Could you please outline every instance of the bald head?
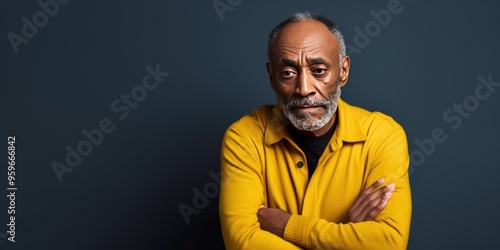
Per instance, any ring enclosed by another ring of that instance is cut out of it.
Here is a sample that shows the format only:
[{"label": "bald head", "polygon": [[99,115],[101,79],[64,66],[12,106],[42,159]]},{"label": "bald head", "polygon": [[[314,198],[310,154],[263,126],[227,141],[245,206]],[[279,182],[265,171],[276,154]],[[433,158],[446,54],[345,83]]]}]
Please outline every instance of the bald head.
[{"label": "bald head", "polygon": [[[346,48],[343,36],[339,30],[334,22],[325,17],[320,15],[307,12],[300,12],[291,16],[283,21],[275,27],[274,27],[269,36],[267,49],[268,59],[269,63],[271,59],[271,51],[274,41],[278,36],[288,25],[300,22],[309,21],[316,21],[322,23],[325,28],[336,38],[336,42],[338,47],[339,59],[340,61],[346,54]],[[338,62],[341,64],[341,61]]]},{"label": "bald head", "polygon": [[[295,56],[303,57],[306,54],[313,56],[309,58],[304,57],[301,59],[308,60],[319,60],[320,58],[313,55],[317,54],[328,55],[328,58],[332,58],[337,61],[339,61],[339,45],[336,38],[323,23],[313,20],[307,20],[288,24],[282,30],[275,38],[271,45],[271,60],[281,60]],[[323,60],[326,58],[321,58]]]}]

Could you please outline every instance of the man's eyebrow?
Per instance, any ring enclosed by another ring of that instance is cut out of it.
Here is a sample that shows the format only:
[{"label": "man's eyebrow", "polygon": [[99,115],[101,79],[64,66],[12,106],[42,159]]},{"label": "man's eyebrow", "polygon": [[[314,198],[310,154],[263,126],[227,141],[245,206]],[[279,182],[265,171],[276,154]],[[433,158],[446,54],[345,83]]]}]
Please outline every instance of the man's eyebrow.
[{"label": "man's eyebrow", "polygon": [[280,60],[280,64],[282,64],[286,66],[288,66],[297,67],[297,63],[293,60],[285,58],[283,58]]},{"label": "man's eyebrow", "polygon": [[[306,59],[309,65],[310,64],[312,65],[317,64],[324,64],[328,66],[331,64],[324,59],[320,57],[315,57],[317,58],[308,58]],[[298,67],[298,64],[293,60],[285,58],[283,58],[280,60],[280,64],[287,66]]]},{"label": "man's eyebrow", "polygon": [[308,58],[306,59],[309,64],[327,64],[325,65],[330,66],[330,63],[329,63],[324,59],[320,57],[316,57],[318,58]]}]

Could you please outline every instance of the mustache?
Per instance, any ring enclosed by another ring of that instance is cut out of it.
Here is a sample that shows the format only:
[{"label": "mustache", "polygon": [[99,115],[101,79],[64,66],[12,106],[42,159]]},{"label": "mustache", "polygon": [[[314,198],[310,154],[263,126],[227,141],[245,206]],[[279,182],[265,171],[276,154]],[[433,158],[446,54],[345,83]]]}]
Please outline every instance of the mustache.
[{"label": "mustache", "polygon": [[294,108],[299,108],[309,106],[319,106],[326,107],[329,103],[331,101],[327,100],[317,100],[312,98],[306,97],[304,98],[302,98],[291,100],[286,104],[286,108],[289,110],[293,109]]},{"label": "mustache", "polygon": [[295,108],[299,108],[303,107],[312,106],[322,107],[326,109],[331,105],[338,102],[338,98],[340,97],[341,93],[341,89],[340,84],[339,84],[336,91],[332,93],[330,93],[327,99],[317,99],[311,96],[310,96],[299,98],[292,99],[287,102],[284,102],[283,104],[286,110],[291,111]]}]

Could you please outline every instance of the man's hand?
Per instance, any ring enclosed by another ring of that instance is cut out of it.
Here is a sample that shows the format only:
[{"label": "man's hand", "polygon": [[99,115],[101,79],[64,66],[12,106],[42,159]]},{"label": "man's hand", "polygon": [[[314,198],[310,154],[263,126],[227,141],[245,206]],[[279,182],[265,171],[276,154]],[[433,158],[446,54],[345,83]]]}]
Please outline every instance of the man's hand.
[{"label": "man's hand", "polygon": [[357,222],[370,221],[376,218],[381,211],[386,207],[388,201],[391,197],[395,187],[394,183],[389,184],[375,191],[374,190],[381,186],[385,182],[384,178],[382,178],[363,191],[358,197],[354,203],[350,208],[347,213],[346,222]]},{"label": "man's hand", "polygon": [[[363,191],[358,197],[354,203],[350,208],[347,215],[346,222],[360,222],[374,220],[378,215],[386,206],[388,201],[391,197],[396,185],[392,183],[375,191],[374,190],[381,186],[384,182],[384,179],[382,178]],[[287,212],[280,209],[261,207],[257,214],[261,229],[272,233],[282,238],[283,236],[285,227],[291,215]]]},{"label": "man's hand", "polygon": [[287,223],[291,215],[288,213],[280,209],[271,208],[267,208],[262,205],[257,214],[261,229],[272,233],[276,235],[281,238],[283,238],[284,230]]}]

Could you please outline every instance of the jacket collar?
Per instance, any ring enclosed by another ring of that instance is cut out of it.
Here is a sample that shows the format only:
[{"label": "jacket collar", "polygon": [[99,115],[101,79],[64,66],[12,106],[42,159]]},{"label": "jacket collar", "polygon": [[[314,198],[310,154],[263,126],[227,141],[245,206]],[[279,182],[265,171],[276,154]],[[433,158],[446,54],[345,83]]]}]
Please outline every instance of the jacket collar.
[{"label": "jacket collar", "polygon": [[[337,112],[337,119],[339,119],[336,130],[330,141],[330,146],[333,151],[341,147],[342,147],[343,142],[354,142],[365,141],[367,137],[361,128],[360,122],[357,117],[354,108],[339,98],[339,102]],[[278,142],[284,138],[288,139],[289,141],[293,141],[288,131],[287,126],[290,122],[284,116],[278,104],[275,104],[273,108],[267,123],[264,137],[265,145],[270,146]]]}]

